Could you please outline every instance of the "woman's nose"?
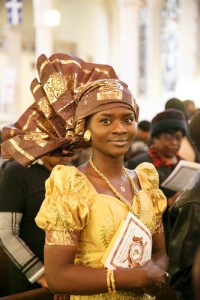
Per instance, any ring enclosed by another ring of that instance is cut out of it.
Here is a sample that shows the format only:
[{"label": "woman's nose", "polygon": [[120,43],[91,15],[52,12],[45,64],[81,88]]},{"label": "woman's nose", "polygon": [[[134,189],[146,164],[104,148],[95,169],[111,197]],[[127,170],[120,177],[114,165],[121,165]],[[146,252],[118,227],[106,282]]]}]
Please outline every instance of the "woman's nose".
[{"label": "woman's nose", "polygon": [[121,122],[117,121],[118,122],[114,122],[113,125],[113,132],[115,132],[122,133],[127,132],[126,126]]}]

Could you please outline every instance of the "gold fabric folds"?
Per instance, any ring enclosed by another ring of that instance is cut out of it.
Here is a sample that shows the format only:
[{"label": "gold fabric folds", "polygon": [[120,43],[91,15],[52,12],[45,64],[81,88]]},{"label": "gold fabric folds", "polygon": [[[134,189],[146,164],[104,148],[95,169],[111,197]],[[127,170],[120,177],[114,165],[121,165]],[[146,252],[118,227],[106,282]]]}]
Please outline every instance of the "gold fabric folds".
[{"label": "gold fabric folds", "polygon": [[[99,79],[108,79],[113,78],[118,79],[112,67],[105,65],[87,63],[80,59],[66,54],[54,54],[48,60],[45,55],[41,55],[38,59],[37,66],[40,82],[35,78],[31,84],[31,90],[34,97],[35,101],[23,114],[15,124],[7,126],[2,129],[3,144],[2,142],[2,157],[5,159],[14,159],[26,167],[38,158],[44,155],[50,155],[59,156],[66,155],[70,156],[78,153],[81,149],[90,146],[83,139],[83,134],[85,126],[85,119],[74,124],[74,117],[76,106],[74,95],[75,89],[81,85]],[[63,148],[67,150],[64,155],[62,152]]]},{"label": "gold fabric folds", "polygon": [[60,156],[72,156],[80,152],[81,150],[90,146],[90,142],[85,142],[83,138],[86,122],[85,118],[90,115],[98,111],[102,110],[102,105],[105,110],[108,105],[113,106],[126,106],[133,110],[137,116],[137,107],[133,98],[126,84],[118,80],[116,73],[111,66],[84,62],[82,59],[64,54],[53,54],[49,59],[43,54],[38,58],[37,65],[39,80],[34,79],[31,84],[31,90],[35,101],[22,115],[17,122],[10,126],[7,126],[2,129],[2,136],[3,140],[1,152],[4,159],[14,159],[26,167],[43,155]]}]

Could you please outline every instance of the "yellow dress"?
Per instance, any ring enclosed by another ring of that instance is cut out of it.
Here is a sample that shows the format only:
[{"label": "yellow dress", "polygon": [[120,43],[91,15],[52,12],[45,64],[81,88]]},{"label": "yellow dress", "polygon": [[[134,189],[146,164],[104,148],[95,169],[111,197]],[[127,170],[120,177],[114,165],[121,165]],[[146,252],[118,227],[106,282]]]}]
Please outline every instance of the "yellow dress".
[{"label": "yellow dress", "polygon": [[[101,261],[104,253],[121,222],[126,216],[128,212],[127,206],[115,197],[97,193],[94,187],[83,173],[73,166],[63,166],[59,165],[54,168],[49,179],[46,182],[46,196],[44,201],[36,218],[37,225],[43,229],[52,232],[51,241],[51,245],[75,245],[79,248],[75,259],[75,263],[94,268],[105,268]],[[152,234],[163,231],[162,222],[162,214],[166,207],[166,199],[163,193],[158,187],[158,175],[156,170],[152,164],[148,163],[141,163],[135,170],[140,181],[141,189],[134,198],[132,206],[136,215],[140,214],[139,219],[148,227]],[[117,294],[112,296],[105,293],[98,295],[83,296],[71,295],[70,299],[75,300],[110,299],[129,300],[138,300],[155,299],[147,295],[136,295],[132,292],[117,292]],[[76,232],[80,232],[78,240],[76,238]]]}]

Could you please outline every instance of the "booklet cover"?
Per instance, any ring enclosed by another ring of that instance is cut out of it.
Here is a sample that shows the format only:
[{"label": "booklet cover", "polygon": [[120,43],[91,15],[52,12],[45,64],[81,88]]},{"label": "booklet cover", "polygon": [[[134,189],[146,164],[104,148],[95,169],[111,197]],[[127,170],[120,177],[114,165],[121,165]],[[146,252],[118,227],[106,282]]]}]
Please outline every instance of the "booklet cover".
[{"label": "booklet cover", "polygon": [[168,177],[161,185],[162,186],[175,191],[183,191],[190,188],[194,183],[195,179],[197,175],[200,170],[200,164],[198,163],[184,160],[180,160],[179,162],[173,171]]},{"label": "booklet cover", "polygon": [[106,268],[113,269],[119,268],[119,267],[123,268],[127,268],[136,267],[144,264],[147,260],[151,259],[152,247],[152,236],[150,230],[135,216],[130,212],[129,212],[125,220],[122,222],[114,236],[105,253],[102,259],[102,261]]}]

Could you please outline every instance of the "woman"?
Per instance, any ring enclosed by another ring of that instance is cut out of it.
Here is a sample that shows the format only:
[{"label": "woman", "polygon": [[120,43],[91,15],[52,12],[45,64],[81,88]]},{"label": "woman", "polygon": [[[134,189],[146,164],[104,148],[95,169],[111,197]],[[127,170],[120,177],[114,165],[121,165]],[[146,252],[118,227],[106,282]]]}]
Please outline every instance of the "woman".
[{"label": "woman", "polygon": [[[69,156],[88,146],[92,146],[92,158],[79,168],[59,166],[53,169],[50,177],[46,183],[46,197],[39,213],[36,218],[37,225],[46,231],[45,260],[45,275],[47,279],[48,285],[53,293],[71,294],[70,299],[155,299],[149,295],[155,295],[165,284],[167,276],[167,260],[162,223],[162,214],[166,206],[166,200],[163,194],[158,188],[158,176],[152,164],[143,164],[134,171],[127,170],[123,167],[124,155],[128,150],[136,134],[136,124],[138,111],[137,106],[126,84],[118,80],[114,70],[109,66],[87,63],[77,58],[66,55],[56,54],[48,59],[43,54],[38,61],[38,69],[41,83],[35,80],[31,86],[37,105],[31,108],[32,115],[29,110],[22,118],[22,126],[18,126],[19,121],[12,130],[17,134],[13,139],[5,141],[3,145],[3,153],[8,157],[11,153],[8,146],[12,146],[12,155],[22,163],[26,165],[44,152],[54,155],[62,154]],[[113,271],[105,268],[102,259],[105,252],[120,224],[126,217],[129,211],[139,218],[152,234],[152,258],[141,266],[134,268],[117,268]],[[21,137],[20,150],[17,143],[20,131]],[[41,122],[35,122],[35,115],[40,117]],[[10,138],[5,128],[5,139]],[[40,128],[40,141],[36,134]],[[23,132],[24,123],[28,124]],[[41,150],[39,143],[43,145]],[[44,113],[41,117],[42,108]]]}]

